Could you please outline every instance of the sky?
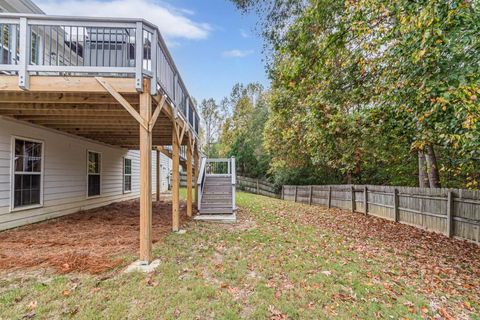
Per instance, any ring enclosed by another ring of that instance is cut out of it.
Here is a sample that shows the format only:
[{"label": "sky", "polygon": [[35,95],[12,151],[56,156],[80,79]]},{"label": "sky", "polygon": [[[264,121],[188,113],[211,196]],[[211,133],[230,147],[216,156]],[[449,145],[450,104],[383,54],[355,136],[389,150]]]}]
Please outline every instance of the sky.
[{"label": "sky", "polygon": [[120,17],[143,18],[157,25],[165,39],[189,93],[199,102],[203,99],[212,97],[218,101],[230,94],[231,89],[235,83],[259,82],[268,88],[268,82],[263,61],[262,40],[255,29],[256,15],[242,15],[229,0],[71,0],[33,0],[47,14],[86,16]]}]

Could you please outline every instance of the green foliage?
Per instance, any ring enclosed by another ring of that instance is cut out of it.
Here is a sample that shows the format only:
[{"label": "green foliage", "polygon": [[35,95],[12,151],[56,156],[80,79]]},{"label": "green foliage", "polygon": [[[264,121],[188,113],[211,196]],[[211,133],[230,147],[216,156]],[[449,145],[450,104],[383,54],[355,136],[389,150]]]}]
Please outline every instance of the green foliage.
[{"label": "green foliage", "polygon": [[269,111],[266,103],[266,94],[260,84],[253,83],[245,86],[240,84],[235,85],[232,90],[230,97],[224,99],[222,104],[228,115],[224,121],[221,130],[220,138],[218,147],[220,156],[236,157],[238,174],[255,178],[265,177],[269,167],[270,159],[263,146],[263,136],[264,126],[267,119]]},{"label": "green foliage", "polygon": [[[272,0],[255,3],[248,1],[235,1],[244,11],[255,7],[263,16],[264,35],[272,48],[273,62],[270,66],[272,89],[269,99],[271,110],[264,134],[266,149],[272,157],[271,173],[283,179],[287,172],[297,178],[299,172],[312,171],[305,183],[313,177],[319,182],[330,180],[330,176],[315,174],[326,168],[326,172],[335,172],[339,182],[417,185],[417,152],[433,146],[444,186],[476,188],[480,186],[480,106],[478,98],[480,87],[480,12],[479,2],[454,0],[407,1],[362,0],[358,1],[316,0],[304,1]],[[291,17],[284,12],[287,7],[295,8]]]},{"label": "green foliage", "polygon": [[205,125],[205,141],[203,146],[204,152],[208,157],[215,157],[219,154],[215,147],[215,141],[218,139],[219,129],[222,123],[222,118],[221,108],[212,97],[208,100],[204,99],[201,103],[200,108],[201,115]]}]

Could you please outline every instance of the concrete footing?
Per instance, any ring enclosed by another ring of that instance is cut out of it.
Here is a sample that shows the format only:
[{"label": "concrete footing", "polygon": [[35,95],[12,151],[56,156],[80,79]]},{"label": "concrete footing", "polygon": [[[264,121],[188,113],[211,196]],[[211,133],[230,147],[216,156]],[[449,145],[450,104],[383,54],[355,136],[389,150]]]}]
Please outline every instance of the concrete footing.
[{"label": "concrete footing", "polygon": [[200,221],[212,222],[221,223],[236,223],[236,216],[235,212],[232,214],[224,214],[206,215],[208,214],[200,215],[196,215],[193,220]]},{"label": "concrete footing", "polygon": [[160,265],[160,261],[158,258],[157,260],[153,260],[150,264],[147,262],[138,260],[134,262],[127,267],[124,272],[126,273],[137,272],[150,273],[154,271]]}]

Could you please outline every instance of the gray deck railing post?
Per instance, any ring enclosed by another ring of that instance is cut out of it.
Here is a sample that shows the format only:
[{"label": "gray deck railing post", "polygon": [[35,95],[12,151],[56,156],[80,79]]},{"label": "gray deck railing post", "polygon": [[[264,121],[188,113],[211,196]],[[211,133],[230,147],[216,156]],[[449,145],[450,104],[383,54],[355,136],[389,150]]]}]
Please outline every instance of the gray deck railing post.
[{"label": "gray deck railing post", "polygon": [[150,87],[151,93],[151,95],[156,95],[157,93],[157,84],[158,80],[157,67],[157,60],[158,56],[157,51],[158,45],[158,32],[155,28],[152,35],[151,52],[151,57],[152,79],[152,83]]},{"label": "gray deck railing post", "polygon": [[136,22],[135,43],[135,82],[137,91],[143,92],[143,58],[144,54],[143,35],[143,22]]},{"label": "gray deck railing post", "polygon": [[446,230],[446,234],[449,238],[453,236],[453,217],[454,207],[453,192],[449,190],[447,197],[447,217]]},{"label": "gray deck railing post", "polygon": [[[21,16],[19,27],[19,83],[19,87],[27,91],[29,87],[29,75],[27,69],[29,63],[30,43],[29,38],[30,40],[30,35],[27,18]],[[12,55],[16,57],[16,48],[12,48]]]}]

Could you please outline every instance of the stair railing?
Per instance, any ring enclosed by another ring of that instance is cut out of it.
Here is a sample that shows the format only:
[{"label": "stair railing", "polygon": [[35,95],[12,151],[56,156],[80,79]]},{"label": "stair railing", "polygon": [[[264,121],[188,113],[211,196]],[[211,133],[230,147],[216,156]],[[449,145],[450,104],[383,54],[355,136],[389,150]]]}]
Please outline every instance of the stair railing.
[{"label": "stair railing", "polygon": [[234,211],[236,207],[235,203],[236,183],[236,164],[235,157],[227,158],[208,159],[204,157],[202,157],[200,165],[199,175],[197,183],[198,187],[198,202],[197,207],[199,211],[201,208],[202,197],[204,186],[206,180],[206,176],[231,176],[232,198],[232,208]]},{"label": "stair railing", "polygon": [[235,200],[236,184],[236,170],[235,157],[231,157],[229,164],[230,164],[231,179],[232,187],[232,210],[235,210],[236,208]]},{"label": "stair railing", "polygon": [[224,175],[230,175],[231,173],[231,159],[229,158],[209,158],[211,159],[207,159],[207,163],[206,172],[209,175],[221,176]]},{"label": "stair railing", "polygon": [[207,161],[206,157],[202,157],[201,159],[199,173],[197,183],[198,196],[198,200],[197,207],[200,212],[201,209],[202,197],[206,176],[206,165]]}]

